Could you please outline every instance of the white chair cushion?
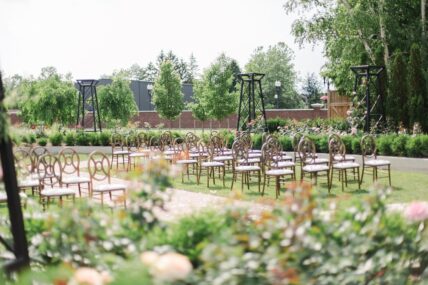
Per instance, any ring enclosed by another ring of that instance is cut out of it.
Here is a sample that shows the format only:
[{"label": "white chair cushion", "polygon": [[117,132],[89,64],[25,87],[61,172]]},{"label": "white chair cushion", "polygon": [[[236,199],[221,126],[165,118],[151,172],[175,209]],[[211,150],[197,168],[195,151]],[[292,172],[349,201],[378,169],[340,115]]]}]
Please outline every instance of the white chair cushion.
[{"label": "white chair cushion", "polygon": [[[7,202],[7,194],[4,192],[0,192],[0,202]],[[22,192],[20,192],[19,195],[21,199],[26,200],[28,198],[26,194]]]},{"label": "white chair cushion", "polygon": [[39,186],[39,181],[35,179],[24,179],[26,180],[18,181],[18,187],[22,188],[37,187]]},{"label": "white chair cushion", "polygon": [[95,192],[115,191],[116,190],[124,190],[126,189],[126,185],[118,183],[113,183],[111,184],[104,184],[94,185],[92,189]]},{"label": "white chair cushion", "polygon": [[128,155],[131,157],[145,157],[149,155],[149,153],[147,152],[135,152]]},{"label": "white chair cushion", "polygon": [[197,160],[191,159],[187,159],[189,160],[179,160],[175,163],[180,164],[192,164],[197,163]]},{"label": "white chair cushion", "polygon": [[116,151],[113,151],[113,154],[116,155],[122,155],[129,154],[129,151],[125,150],[120,150]]},{"label": "white chair cushion", "polygon": [[325,164],[329,162],[329,160],[324,158],[317,158],[313,159],[307,159],[306,162],[308,164]]},{"label": "white chair cushion", "polygon": [[250,159],[245,160],[247,159],[239,159],[238,162],[240,164],[254,163],[258,163],[260,162],[260,158],[248,158]]},{"label": "white chair cushion", "polygon": [[175,151],[171,150],[167,150],[162,153],[165,155],[172,155],[176,153]]},{"label": "white chair cushion", "polygon": [[314,172],[325,171],[329,170],[329,167],[327,165],[315,164],[310,164],[312,165],[307,165],[302,168],[303,171],[308,172]]},{"label": "white chair cushion", "polygon": [[271,167],[280,168],[294,167],[295,165],[295,163],[290,161],[280,161],[276,163],[272,163],[271,166]]},{"label": "white chair cushion", "polygon": [[53,188],[46,188],[41,191],[41,195],[46,196],[52,197],[53,196],[58,196],[71,195],[75,195],[75,190],[71,189],[72,188],[55,187]]},{"label": "white chair cushion", "polygon": [[215,161],[212,161],[208,162],[204,162],[200,165],[203,167],[219,167],[224,166],[224,163]]},{"label": "white chair cushion", "polygon": [[292,159],[291,157],[284,155],[280,156],[273,156],[273,160],[280,161],[291,161]]},{"label": "white chair cushion", "polygon": [[63,183],[68,184],[86,183],[90,182],[90,179],[87,177],[73,176],[69,176],[71,177],[63,177],[62,180]]},{"label": "white chair cushion", "polygon": [[344,155],[346,156],[344,157],[340,155],[335,155],[334,158],[335,161],[355,161],[355,157],[353,156]]},{"label": "white chair cushion", "polygon": [[233,157],[231,156],[216,156],[218,157],[214,157],[213,160],[216,161],[224,161],[233,160]]},{"label": "white chair cushion", "polygon": [[333,168],[338,169],[343,169],[354,168],[358,168],[360,165],[358,163],[352,162],[340,162],[342,163],[337,163],[333,164]]},{"label": "white chair cushion", "polygon": [[372,166],[381,166],[388,165],[392,164],[390,162],[386,160],[374,159],[375,160],[371,160],[365,161],[365,165]]},{"label": "white chair cushion", "polygon": [[288,169],[272,169],[267,171],[266,170],[266,175],[274,176],[278,176],[287,175],[293,174],[293,171]]},{"label": "white chair cushion", "polygon": [[248,156],[250,158],[260,158],[262,156],[261,153],[249,153]]},{"label": "white chair cushion", "polygon": [[260,167],[259,166],[251,165],[247,165],[245,166],[239,166],[235,167],[235,170],[239,172],[254,171],[259,171],[260,169]]}]

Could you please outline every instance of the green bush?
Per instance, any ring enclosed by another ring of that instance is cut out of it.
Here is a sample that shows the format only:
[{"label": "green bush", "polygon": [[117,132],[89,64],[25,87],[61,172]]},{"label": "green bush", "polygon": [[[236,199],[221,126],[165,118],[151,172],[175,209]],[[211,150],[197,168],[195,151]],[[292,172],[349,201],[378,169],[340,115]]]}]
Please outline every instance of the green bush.
[{"label": "green bush", "polygon": [[54,133],[49,136],[49,140],[53,146],[59,146],[61,145],[63,141],[63,137],[62,133],[58,132],[56,132]]},{"label": "green bush", "polygon": [[324,136],[326,135],[317,137],[316,144],[317,152],[326,153],[330,152],[329,151],[328,140],[328,136]]},{"label": "green bush", "polygon": [[98,146],[100,145],[99,134],[96,132],[92,132],[94,133],[89,133],[88,136],[90,143],[90,145],[94,146]]},{"label": "green bush", "polygon": [[406,154],[406,145],[409,138],[409,136],[407,135],[398,135],[400,136],[395,136],[392,142],[391,143],[391,151],[390,155],[401,156],[405,156]]},{"label": "green bush", "polygon": [[74,132],[67,132],[64,138],[64,141],[67,146],[75,146],[76,142],[76,136]]},{"label": "green bush", "polygon": [[344,136],[342,136],[342,140],[345,146],[346,150],[347,153],[349,154],[353,153],[352,149],[352,145],[353,137],[348,135]]},{"label": "green bush", "polygon": [[47,138],[43,137],[41,138],[39,138],[38,143],[40,146],[46,146],[48,141]]},{"label": "green bush", "polygon": [[412,157],[421,157],[422,155],[422,151],[421,153],[422,147],[422,136],[414,136],[416,137],[411,137],[408,139],[405,147],[406,149],[407,156]]},{"label": "green bush", "polygon": [[392,148],[393,140],[397,137],[393,135],[384,135],[377,138],[376,143],[377,149],[377,153],[381,155],[392,155],[393,153]]},{"label": "green bush", "polygon": [[360,143],[361,139],[360,137],[353,137],[352,142],[352,153],[355,154],[361,154],[361,147]]},{"label": "green bush", "polygon": [[252,144],[253,149],[257,149],[260,150],[262,146],[262,135],[260,134],[254,134],[252,137]]},{"label": "green bush", "polygon": [[271,119],[267,119],[266,121],[268,132],[271,133],[278,131],[278,127],[282,127],[286,125],[288,120],[277,117],[278,118]]},{"label": "green bush", "polygon": [[280,136],[278,140],[282,146],[283,151],[293,151],[292,145],[292,141],[290,137],[288,136]]},{"label": "green bush", "polygon": [[88,146],[90,142],[89,134],[84,132],[78,132],[76,135],[76,145],[81,146]]},{"label": "green bush", "polygon": [[111,132],[107,131],[102,131],[104,132],[99,133],[99,142],[101,146],[109,146],[111,142],[110,143],[111,136]]}]

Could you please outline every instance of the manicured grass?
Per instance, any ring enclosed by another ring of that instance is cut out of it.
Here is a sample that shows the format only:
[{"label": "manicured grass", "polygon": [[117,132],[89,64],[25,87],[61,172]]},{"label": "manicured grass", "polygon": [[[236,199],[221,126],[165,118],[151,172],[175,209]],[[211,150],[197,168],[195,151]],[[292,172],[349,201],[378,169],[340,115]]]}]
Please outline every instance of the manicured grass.
[{"label": "manicured grass", "polygon": [[[404,203],[416,200],[422,201],[428,201],[428,174],[398,171],[392,171],[392,191],[387,200],[388,203]],[[333,178],[333,184],[329,195],[325,177],[319,177],[318,184],[313,191],[321,198],[323,202],[338,201],[338,204],[345,207],[360,199],[368,197],[373,188],[372,177],[366,173],[360,191],[358,188],[358,183],[353,181],[353,177],[352,173],[348,173],[348,187],[342,193],[341,184],[337,176]],[[174,178],[174,188],[179,189],[227,197],[232,195],[233,191],[230,190],[232,176],[229,172],[226,176],[226,187],[222,187],[222,180],[216,177],[216,185],[212,185],[212,179],[210,182],[210,187],[207,189],[206,179],[205,175],[201,177],[201,181],[199,185],[196,182],[196,177],[190,174],[190,181],[184,176],[184,184],[180,177]],[[241,193],[241,183],[239,179],[234,185],[233,190],[239,192],[242,199],[256,201],[261,198],[257,184],[257,177],[251,178],[250,189],[245,186]],[[270,186],[266,186],[264,197],[275,199],[275,191],[274,180],[272,180]],[[377,184],[387,186],[388,182],[387,178],[381,178]],[[281,188],[281,194],[280,198],[284,196],[286,189],[287,181]],[[296,176],[299,177],[299,171],[296,167]]]}]

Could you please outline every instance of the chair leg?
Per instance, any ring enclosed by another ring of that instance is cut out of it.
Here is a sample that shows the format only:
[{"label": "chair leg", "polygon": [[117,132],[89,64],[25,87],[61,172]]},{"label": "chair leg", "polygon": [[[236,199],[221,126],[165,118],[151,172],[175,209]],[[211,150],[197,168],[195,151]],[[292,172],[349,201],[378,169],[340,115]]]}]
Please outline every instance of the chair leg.
[{"label": "chair leg", "polygon": [[261,195],[264,196],[265,189],[266,183],[266,174],[264,174],[263,182],[263,186]]},{"label": "chair leg", "polygon": [[390,165],[388,165],[388,170],[389,182],[389,186],[392,186],[391,179]]},{"label": "chair leg", "polygon": [[[360,174],[360,170],[358,166],[357,171],[358,178],[357,176],[358,180],[358,189],[361,189]],[[354,170],[355,172],[355,169]]]},{"label": "chair leg", "polygon": [[244,180],[244,172],[242,172],[241,177],[241,192],[243,192]]},{"label": "chair leg", "polygon": [[223,174],[222,172],[223,178],[222,176],[223,180],[223,187],[225,187],[225,170],[226,172],[225,167],[224,165],[222,168],[222,170]]},{"label": "chair leg", "polygon": [[364,175],[365,168],[363,164],[361,177],[360,182],[360,186],[362,184]]},{"label": "chair leg", "polygon": [[259,169],[258,174],[258,190],[259,194],[261,190],[260,186],[261,182],[261,172]]},{"label": "chair leg", "polygon": [[280,178],[281,177],[277,176],[275,178],[276,182],[275,180],[276,184],[275,186],[276,194],[276,198],[277,200],[279,196],[280,186]]},{"label": "chair leg", "polygon": [[234,189],[233,188],[234,183],[235,179],[235,175],[236,175],[234,171],[233,171],[232,175],[232,179],[231,186],[230,190]]},{"label": "chair leg", "polygon": [[103,208],[103,192],[100,192],[101,198],[101,205]]}]

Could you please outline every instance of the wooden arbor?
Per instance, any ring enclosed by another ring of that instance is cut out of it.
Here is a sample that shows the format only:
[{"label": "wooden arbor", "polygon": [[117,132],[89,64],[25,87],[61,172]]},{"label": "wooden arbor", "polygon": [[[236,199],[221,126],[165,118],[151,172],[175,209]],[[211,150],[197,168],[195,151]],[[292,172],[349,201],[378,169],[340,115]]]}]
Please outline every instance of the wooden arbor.
[{"label": "wooden arbor", "polygon": [[[385,67],[383,66],[361,65],[363,66],[353,66],[351,69],[355,75],[354,90],[354,95],[358,101],[358,104],[362,105],[365,104],[364,127],[364,131],[368,133],[371,128],[378,128],[381,122],[386,125],[386,119],[383,101],[384,101],[382,88],[380,82]],[[362,90],[357,87],[360,83],[364,89]],[[372,92],[373,88],[375,92]]]},{"label": "wooden arbor", "polygon": [[10,223],[13,240],[13,245],[10,245],[0,234],[0,242],[8,251],[12,252],[15,257],[3,266],[7,273],[19,270],[29,265],[29,258],[28,247],[24,225],[20,199],[13,153],[12,148],[12,142],[7,133],[6,110],[3,105],[4,89],[0,73],[0,151],[1,167],[0,184],[2,179],[5,186]]},{"label": "wooden arbor", "polygon": [[251,130],[251,122],[255,120],[260,114],[263,121],[264,131],[268,130],[267,129],[266,120],[266,114],[265,110],[263,93],[261,85],[261,81],[265,74],[259,73],[242,73],[237,75],[237,78],[240,82],[240,95],[238,115],[237,126],[237,131]]},{"label": "wooden arbor", "polygon": [[98,80],[90,79],[84,80],[77,80],[76,83],[78,86],[79,91],[79,95],[77,113],[77,125],[83,128],[85,127],[85,110],[87,110],[93,114],[93,124],[94,132],[98,131],[97,130],[97,125],[100,132],[102,131],[100,114],[96,89],[96,85],[100,82]]}]

